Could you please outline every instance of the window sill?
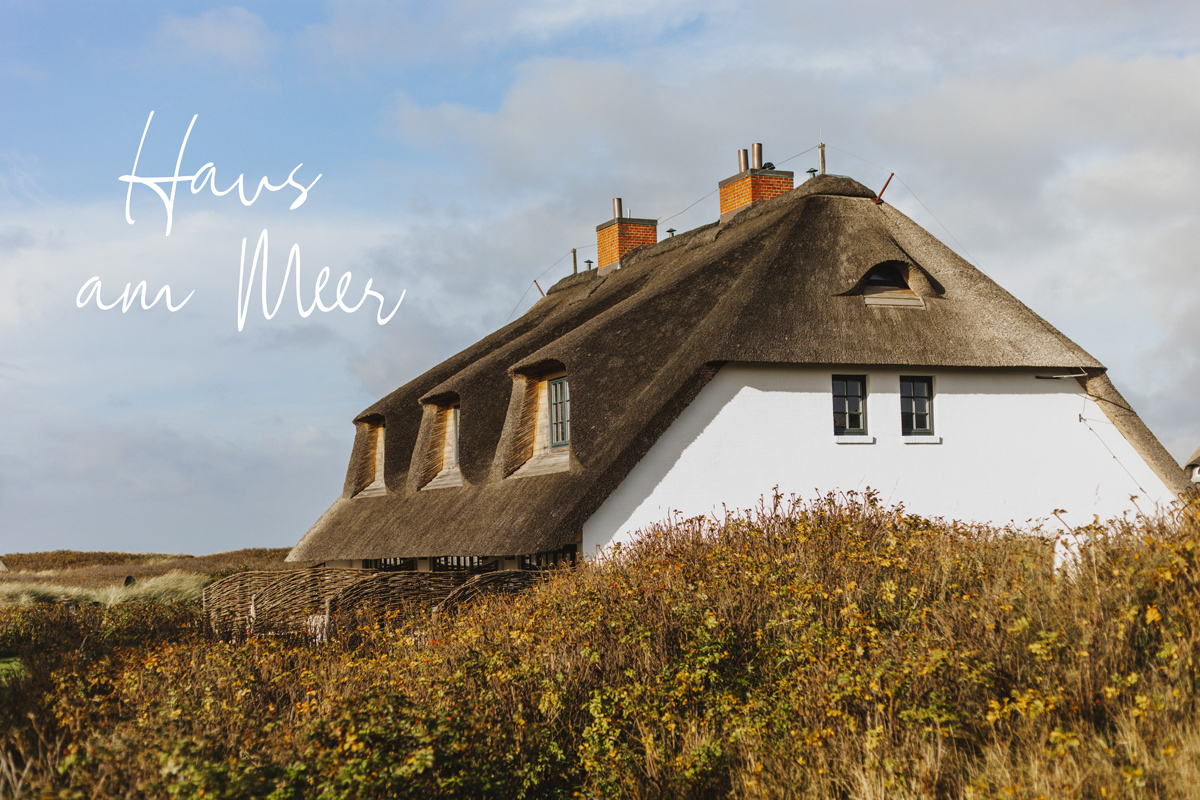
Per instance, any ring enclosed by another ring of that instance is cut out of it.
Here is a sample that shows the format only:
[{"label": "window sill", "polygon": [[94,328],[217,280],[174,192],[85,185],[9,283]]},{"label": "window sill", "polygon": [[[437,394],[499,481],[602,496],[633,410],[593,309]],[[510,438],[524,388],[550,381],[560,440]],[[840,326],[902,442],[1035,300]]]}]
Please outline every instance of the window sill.
[{"label": "window sill", "polygon": [[905,444],[919,445],[924,444],[942,444],[942,437],[931,435],[907,435],[902,437],[902,442]]},{"label": "window sill", "polygon": [[835,435],[834,440],[836,444],[874,444],[876,440],[875,437],[866,435]]},{"label": "window sill", "polygon": [[534,456],[517,470],[508,477],[512,478],[529,477],[545,474],[568,471],[570,467],[570,447],[561,448],[545,451]]},{"label": "window sill", "polygon": [[421,488],[422,491],[463,486],[461,470],[457,464],[439,472],[430,482]]},{"label": "window sill", "polygon": [[387,492],[385,484],[382,479],[377,479],[359,492],[353,495],[353,499],[368,497],[385,496]]}]

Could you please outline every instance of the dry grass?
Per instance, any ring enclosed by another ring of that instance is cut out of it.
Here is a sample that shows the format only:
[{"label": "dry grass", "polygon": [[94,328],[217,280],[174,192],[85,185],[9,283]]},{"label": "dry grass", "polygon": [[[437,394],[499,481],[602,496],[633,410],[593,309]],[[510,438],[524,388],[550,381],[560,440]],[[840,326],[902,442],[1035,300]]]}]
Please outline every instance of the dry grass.
[{"label": "dry grass", "polygon": [[68,594],[70,589],[104,590],[123,584],[128,575],[138,582],[174,572],[216,574],[221,575],[244,570],[279,570],[310,566],[312,562],[292,564],[283,561],[291,548],[252,548],[202,556],[70,551],[7,554],[1,557],[11,571],[0,575],[0,597],[4,596],[7,585],[18,584],[47,586],[50,593]]},{"label": "dry grass", "polygon": [[1195,797],[1200,776],[1200,506],[1168,519],[1142,519],[1082,530],[1078,551],[1066,570],[1054,570],[1054,543],[1032,536],[933,523],[867,502],[831,498],[805,506],[776,505],[719,526],[695,519],[654,531],[607,561],[556,575],[516,598],[485,600],[454,615],[421,612],[371,623],[318,648],[270,636],[232,645],[202,638],[196,611],[131,603],[69,616],[58,607],[8,609],[0,619],[0,638],[10,631],[31,670],[20,692],[0,698],[0,715],[14,726],[0,747],[15,770],[32,763],[30,796],[382,797],[883,798]]},{"label": "dry grass", "polygon": [[45,583],[25,583],[17,581],[0,582],[0,605],[25,605],[50,602],[105,605],[109,606],[136,601],[161,603],[194,602],[201,599],[204,586],[212,580],[208,574],[173,570],[166,573],[145,578],[131,585],[117,584],[95,589]]}]

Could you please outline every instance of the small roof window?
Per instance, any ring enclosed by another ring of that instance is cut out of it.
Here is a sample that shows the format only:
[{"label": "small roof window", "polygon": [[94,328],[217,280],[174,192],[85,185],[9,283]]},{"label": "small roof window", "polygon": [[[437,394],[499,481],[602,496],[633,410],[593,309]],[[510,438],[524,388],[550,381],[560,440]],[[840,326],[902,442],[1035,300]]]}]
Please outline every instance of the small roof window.
[{"label": "small roof window", "polygon": [[885,262],[872,268],[860,283],[865,305],[903,306],[924,307],[924,303],[921,297],[911,290],[904,276],[907,266],[896,262]]}]

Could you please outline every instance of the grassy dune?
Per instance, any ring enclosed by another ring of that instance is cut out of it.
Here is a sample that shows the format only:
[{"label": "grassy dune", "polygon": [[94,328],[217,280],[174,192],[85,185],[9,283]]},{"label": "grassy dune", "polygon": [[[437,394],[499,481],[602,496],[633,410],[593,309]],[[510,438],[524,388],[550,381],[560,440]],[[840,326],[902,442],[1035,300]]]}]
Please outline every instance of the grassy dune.
[{"label": "grassy dune", "polygon": [[164,574],[144,578],[129,586],[119,583],[96,589],[50,583],[33,583],[11,580],[0,582],[0,606],[51,602],[111,605],[135,601],[149,601],[161,603],[168,603],[201,600],[203,588],[211,579],[208,574],[173,570]]},{"label": "grassy dune", "polygon": [[[291,548],[252,548],[203,556],[74,551],[61,550],[48,552],[7,554],[1,557],[11,571],[0,574],[0,604],[57,601],[98,602],[106,605],[133,600],[147,599],[168,602],[198,598],[204,579],[198,576],[220,576],[242,570],[266,570],[302,567],[310,564],[290,564],[283,561]],[[133,576],[135,586],[124,587],[127,576]]]},{"label": "grassy dune", "polygon": [[1200,527],[1198,506],[1169,519],[1140,519],[1080,530],[1065,568],[1055,569],[1053,542],[1025,534],[935,523],[867,502],[834,498],[808,505],[780,505],[718,525],[695,519],[657,530],[605,561],[555,575],[519,597],[485,601],[450,617],[419,610],[383,621],[343,622],[338,637],[323,646],[268,638],[230,645],[206,639],[194,604],[126,604],[66,614],[62,606],[0,608],[0,645],[20,652],[27,673],[0,690],[0,796],[5,772],[29,768],[28,797],[340,797],[923,798],[1194,797],[1200,782]]}]

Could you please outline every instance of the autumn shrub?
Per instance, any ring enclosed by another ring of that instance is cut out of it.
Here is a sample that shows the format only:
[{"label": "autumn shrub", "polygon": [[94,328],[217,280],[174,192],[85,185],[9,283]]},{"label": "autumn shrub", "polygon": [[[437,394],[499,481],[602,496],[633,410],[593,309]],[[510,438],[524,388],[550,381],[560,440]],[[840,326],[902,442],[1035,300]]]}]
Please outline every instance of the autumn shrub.
[{"label": "autumn shrub", "polygon": [[[773,504],[720,523],[695,518],[656,528],[603,560],[553,575],[520,596],[486,599],[451,614],[420,610],[368,621],[322,645],[269,636],[234,644],[205,640],[179,610],[115,627],[92,645],[80,629],[59,635],[34,607],[15,638],[64,654],[30,666],[26,703],[56,759],[35,790],[64,796],[369,797],[1191,797],[1200,783],[1196,650],[1200,627],[1197,508],[1084,528],[1058,543],[1037,534],[929,521],[879,504],[869,495]],[[10,716],[10,740],[36,741],[32,729]]]}]

